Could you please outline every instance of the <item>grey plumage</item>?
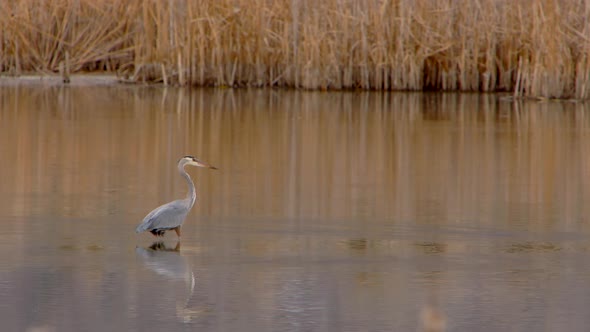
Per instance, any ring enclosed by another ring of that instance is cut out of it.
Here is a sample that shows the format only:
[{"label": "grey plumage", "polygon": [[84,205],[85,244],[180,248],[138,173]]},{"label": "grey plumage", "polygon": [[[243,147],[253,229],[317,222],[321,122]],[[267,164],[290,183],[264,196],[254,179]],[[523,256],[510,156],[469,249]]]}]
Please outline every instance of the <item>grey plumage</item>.
[{"label": "grey plumage", "polygon": [[196,192],[194,184],[192,180],[183,167],[189,165],[207,168],[218,169],[192,156],[185,156],[178,161],[178,168],[180,175],[184,177],[189,187],[189,193],[185,199],[176,200],[165,204],[151,211],[136,228],[136,232],[150,231],[155,236],[163,236],[166,231],[174,229],[180,238],[180,227],[183,223],[188,213],[193,206],[196,200]]}]

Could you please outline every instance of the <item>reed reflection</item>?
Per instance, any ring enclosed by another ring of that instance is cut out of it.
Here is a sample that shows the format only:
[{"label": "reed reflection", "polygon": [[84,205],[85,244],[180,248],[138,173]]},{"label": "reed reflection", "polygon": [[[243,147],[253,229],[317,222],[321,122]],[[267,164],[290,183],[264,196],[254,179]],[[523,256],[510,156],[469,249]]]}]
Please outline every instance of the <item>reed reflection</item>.
[{"label": "reed reflection", "polygon": [[32,92],[26,87],[2,87],[0,91],[0,134],[2,154],[15,162],[3,165],[2,176],[7,182],[0,190],[0,206],[14,216],[40,215],[93,216],[144,212],[143,203],[153,206],[183,193],[183,183],[177,179],[169,161],[188,153],[195,153],[207,160],[216,160],[224,171],[215,177],[196,178],[203,195],[196,213],[204,217],[282,218],[320,220],[392,220],[424,223],[473,222],[492,225],[500,220],[521,219],[533,220],[527,227],[545,227],[559,218],[570,222],[590,214],[590,206],[579,204],[578,197],[587,197],[590,186],[590,147],[583,143],[589,138],[590,118],[585,115],[588,105],[569,103],[508,103],[494,95],[364,93],[351,92],[333,93],[263,90],[195,90],[118,87],[78,88],[50,87]]}]

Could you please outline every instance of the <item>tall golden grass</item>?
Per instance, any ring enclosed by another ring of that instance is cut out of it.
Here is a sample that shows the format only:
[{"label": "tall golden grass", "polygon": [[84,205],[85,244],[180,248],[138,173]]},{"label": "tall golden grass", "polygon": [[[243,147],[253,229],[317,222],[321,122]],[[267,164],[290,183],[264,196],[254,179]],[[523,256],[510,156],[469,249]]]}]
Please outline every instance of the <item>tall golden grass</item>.
[{"label": "tall golden grass", "polygon": [[418,90],[426,89],[472,91],[511,91],[516,96],[575,98],[583,99],[590,97],[590,1],[548,0],[371,0],[365,1],[343,0],[216,0],[61,0],[51,1],[29,0],[9,0],[0,2],[0,72],[18,75],[25,72],[56,72],[65,66],[72,72],[104,70],[118,73],[132,81],[152,81],[184,85],[254,86],[282,86],[312,89]]}]

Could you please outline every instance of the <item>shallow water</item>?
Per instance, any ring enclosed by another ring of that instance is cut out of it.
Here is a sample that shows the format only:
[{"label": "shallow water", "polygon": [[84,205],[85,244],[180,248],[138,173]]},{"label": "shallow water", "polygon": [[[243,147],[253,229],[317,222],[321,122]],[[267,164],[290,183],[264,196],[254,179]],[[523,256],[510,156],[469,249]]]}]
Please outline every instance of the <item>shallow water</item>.
[{"label": "shallow water", "polygon": [[[589,252],[590,246],[590,124],[588,104],[565,102],[509,102],[496,95],[341,92],[337,93],[266,90],[195,90],[129,86],[67,87],[32,84],[0,87],[0,224],[3,233],[0,252],[0,320],[5,331],[417,331],[427,324],[444,321],[449,331],[555,330],[582,331],[590,324]],[[134,228],[155,206],[185,195],[186,186],[176,172],[177,159],[191,153],[221,169],[217,171],[189,168],[199,193],[198,203],[186,220],[180,245],[172,233],[156,244],[150,234],[135,235]]]}]

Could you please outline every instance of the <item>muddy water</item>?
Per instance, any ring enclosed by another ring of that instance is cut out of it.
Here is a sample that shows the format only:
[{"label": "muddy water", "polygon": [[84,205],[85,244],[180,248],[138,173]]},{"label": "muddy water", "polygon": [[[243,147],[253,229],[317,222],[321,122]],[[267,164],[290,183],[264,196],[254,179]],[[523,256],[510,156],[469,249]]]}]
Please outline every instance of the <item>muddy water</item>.
[{"label": "muddy water", "polygon": [[[32,84],[0,87],[0,253],[0,320],[5,331],[417,331],[429,324],[445,325],[451,331],[561,330],[582,331],[590,324],[590,263],[590,120],[588,104],[562,102],[509,102],[496,95],[295,92],[274,90],[185,90],[170,88],[118,86],[61,86]],[[134,228],[152,208],[186,194],[186,185],[176,172],[176,160],[190,153],[218,167],[219,171],[188,169],[197,185],[198,202],[186,220],[181,243],[170,233],[158,244],[150,234],[134,234]]]}]

